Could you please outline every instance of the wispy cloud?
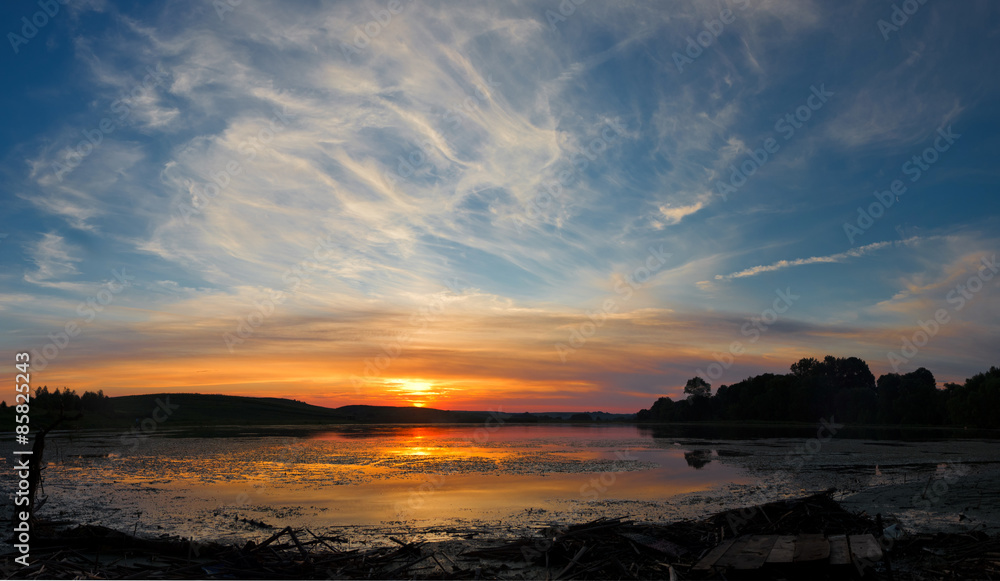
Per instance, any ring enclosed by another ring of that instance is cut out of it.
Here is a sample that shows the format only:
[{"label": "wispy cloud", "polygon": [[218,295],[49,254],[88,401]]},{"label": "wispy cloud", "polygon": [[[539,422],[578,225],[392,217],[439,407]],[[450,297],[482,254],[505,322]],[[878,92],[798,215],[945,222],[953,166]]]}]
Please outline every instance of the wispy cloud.
[{"label": "wispy cloud", "polygon": [[665,220],[665,225],[669,226],[679,223],[686,216],[696,213],[705,206],[705,202],[697,202],[693,204],[678,207],[664,205],[659,207],[660,212],[663,216]]},{"label": "wispy cloud", "polygon": [[28,248],[28,253],[36,268],[26,272],[24,278],[27,282],[38,285],[50,285],[70,275],[79,274],[76,265],[82,259],[73,255],[74,250],[61,235],[50,232],[44,234]]},{"label": "wispy cloud", "polygon": [[[441,327],[423,337],[399,372],[488,386],[490,395],[560,390],[654,392],[684,374],[718,342],[729,342],[741,316],[762,309],[751,285],[726,284],[776,271],[837,314],[804,305],[782,322],[826,320],[807,335],[810,347],[851,345],[841,327],[864,315],[891,329],[893,309],[919,310],[911,300],[951,260],[991,246],[997,208],[994,134],[970,131],[963,137],[963,154],[943,158],[869,229],[867,240],[887,240],[898,224],[912,237],[831,254],[864,195],[887,186],[907,155],[945,120],[970,127],[995,125],[1000,83],[972,64],[996,44],[996,9],[983,4],[953,10],[930,3],[912,17],[899,41],[886,44],[874,24],[885,8],[862,2],[584,3],[553,28],[545,15],[556,5],[546,0],[506,3],[410,2],[356,52],[342,50],[375,17],[365,2],[239,3],[220,20],[211,3],[180,0],[137,7],[109,0],[78,5],[57,25],[67,28],[65,50],[18,55],[38,71],[9,92],[10,127],[1,162],[10,219],[0,251],[0,303],[11,342],[46,333],[115,268],[126,266],[140,279],[80,343],[95,351],[132,353],[103,359],[121,388],[146,381],[129,357],[161,360],[162,385],[181,385],[185,375],[169,370],[195,346],[206,354],[203,385],[258,386],[252,375],[208,360],[228,356],[219,336],[271,294],[297,289],[242,349],[266,367],[269,351],[299,358],[312,394],[354,393],[344,382],[379,345],[368,338],[389,335],[456,278],[469,282],[450,301]],[[587,346],[588,355],[570,366],[550,366],[550,347],[640,270],[651,246],[673,256]],[[673,58],[724,6],[737,16],[681,75]],[[770,137],[780,146],[727,201],[717,191]],[[799,113],[814,83],[837,93],[821,111]],[[914,242],[965,231],[961,244],[927,253]],[[794,114],[810,116],[786,143],[774,124]],[[60,360],[68,381],[85,361],[68,352]],[[852,269],[792,269],[809,264],[851,262]],[[83,161],[57,176],[52,167],[83,152]],[[163,70],[161,83],[139,90],[149,70]],[[784,357],[799,348],[792,341],[771,346]],[[321,239],[328,249],[320,261],[311,256]],[[981,47],[943,39],[982,38]],[[95,133],[109,116],[119,123]]]},{"label": "wispy cloud", "polygon": [[756,266],[736,272],[724,275],[716,275],[714,280],[728,280],[749,277],[764,273],[771,272],[787,268],[820,263],[841,263],[850,258],[856,258],[870,254],[887,247],[918,241],[916,236],[903,241],[886,241],[874,243],[852,249],[848,251],[825,256],[817,256],[803,259],[783,260],[767,265]]}]

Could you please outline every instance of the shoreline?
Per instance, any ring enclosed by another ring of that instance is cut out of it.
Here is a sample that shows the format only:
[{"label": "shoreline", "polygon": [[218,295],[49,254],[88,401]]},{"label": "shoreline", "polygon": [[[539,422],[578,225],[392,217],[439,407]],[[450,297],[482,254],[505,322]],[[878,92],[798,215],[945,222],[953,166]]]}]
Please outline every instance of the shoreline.
[{"label": "shoreline", "polygon": [[[963,574],[991,571],[997,560],[980,549],[987,547],[1000,551],[1000,534],[928,534],[914,530],[894,539],[894,519],[852,511],[833,499],[834,490],[716,513],[701,519],[658,524],[603,517],[594,521],[536,528],[533,534],[507,538],[479,528],[452,528],[447,531],[414,528],[384,527],[381,543],[352,548],[345,537],[303,528],[285,527],[262,541],[247,540],[231,544],[203,543],[166,535],[156,538],[99,527],[61,522],[38,522],[31,566],[12,565],[13,554],[3,554],[6,579],[141,576],[153,575],[166,579],[205,578],[329,578],[434,579],[606,578],[601,575],[638,579],[668,578],[671,573],[690,579],[711,579],[726,574],[725,568],[696,569],[715,547],[757,535],[855,535],[872,534],[886,551],[897,581],[938,578],[927,574],[943,562],[962,567]],[[881,556],[866,563],[856,561],[844,568],[819,560],[763,570],[819,574],[831,571],[857,578],[885,579],[887,563]],[[427,541],[427,535],[447,532],[452,538]],[[962,556],[971,549],[978,550],[980,557]],[[888,527],[890,536],[883,536],[881,527]]]}]

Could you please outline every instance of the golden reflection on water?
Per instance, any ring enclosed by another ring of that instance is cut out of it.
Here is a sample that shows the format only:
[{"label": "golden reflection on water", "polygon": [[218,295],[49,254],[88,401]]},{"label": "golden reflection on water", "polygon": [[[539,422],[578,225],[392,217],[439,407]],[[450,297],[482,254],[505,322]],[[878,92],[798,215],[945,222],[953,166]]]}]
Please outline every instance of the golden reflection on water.
[{"label": "golden reflection on water", "polygon": [[417,456],[429,456],[436,452],[440,452],[442,448],[437,448],[415,446],[399,450],[393,450],[394,453],[402,455]]},{"label": "golden reflection on water", "polygon": [[[656,504],[683,494],[702,494],[722,484],[743,480],[730,467],[721,464],[713,450],[699,451],[694,466],[682,447],[664,439],[654,439],[629,426],[506,425],[492,429],[479,425],[341,426],[283,436],[258,435],[236,438],[189,437],[154,440],[126,455],[96,459],[69,457],[50,465],[50,482],[100,482],[95,489],[108,492],[104,502],[117,507],[126,501],[149,514],[176,511],[215,528],[232,520],[232,514],[248,515],[276,526],[307,522],[318,526],[402,521],[441,522],[469,519],[546,518],[557,512],[606,510],[610,514],[645,512],[652,506],[674,507],[674,502]],[[88,507],[91,503],[75,488],[73,497]],[[163,526],[177,526],[164,515]],[[600,513],[586,512],[582,519]]]},{"label": "golden reflection on water", "polygon": [[650,446],[650,439],[624,426],[507,426],[489,431],[478,425],[429,426],[348,426],[312,434],[298,444],[304,449],[314,451],[314,456],[284,466],[272,465],[267,470],[276,481],[260,491],[268,504],[294,506],[305,503],[330,509],[328,515],[337,522],[375,522],[387,520],[477,518],[485,516],[551,510],[564,510],[577,506],[648,510],[643,502],[663,500],[683,494],[705,492],[726,481],[733,482],[735,475],[715,461],[711,452],[700,452],[696,470],[681,448]]}]

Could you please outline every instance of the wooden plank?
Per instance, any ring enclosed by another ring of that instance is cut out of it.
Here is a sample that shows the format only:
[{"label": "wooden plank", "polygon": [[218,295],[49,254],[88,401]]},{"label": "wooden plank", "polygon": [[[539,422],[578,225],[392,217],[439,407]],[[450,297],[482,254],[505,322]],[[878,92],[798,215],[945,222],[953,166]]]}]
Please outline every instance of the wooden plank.
[{"label": "wooden plank", "polygon": [[767,563],[792,563],[795,551],[795,536],[779,536],[766,560]]},{"label": "wooden plank", "polygon": [[862,535],[849,535],[849,541],[850,549],[853,559],[866,563],[873,563],[882,559],[882,551],[874,537],[870,534],[864,534]]},{"label": "wooden plank", "polygon": [[749,540],[747,544],[736,558],[732,568],[739,570],[756,570],[763,566],[773,547],[778,538],[777,535],[753,535]]},{"label": "wooden plank", "polygon": [[830,545],[828,540],[821,534],[801,534],[796,539],[795,546],[794,563],[822,560],[828,559],[830,555]]},{"label": "wooden plank", "polygon": [[706,571],[711,570],[719,558],[723,556],[726,552],[734,543],[736,539],[730,539],[721,543],[715,547],[692,568],[692,570],[701,570]]},{"label": "wooden plank", "polygon": [[830,549],[830,565],[847,565],[851,563],[850,554],[846,535],[835,535],[829,537]]},{"label": "wooden plank", "polygon": [[716,567],[729,568],[735,565],[740,555],[748,543],[750,538],[749,536],[743,536],[736,539],[733,544],[715,564]]}]

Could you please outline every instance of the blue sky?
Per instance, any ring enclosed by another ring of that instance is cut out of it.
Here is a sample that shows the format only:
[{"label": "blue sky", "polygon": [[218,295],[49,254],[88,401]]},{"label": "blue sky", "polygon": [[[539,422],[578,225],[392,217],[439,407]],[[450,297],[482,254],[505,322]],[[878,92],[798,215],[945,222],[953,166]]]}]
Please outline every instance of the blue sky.
[{"label": "blue sky", "polygon": [[[896,369],[930,368],[941,381],[957,381],[995,364],[1000,315],[999,279],[978,268],[998,251],[998,88],[993,56],[1000,53],[1000,8],[990,2],[582,2],[241,2],[221,2],[8,2],[0,10],[5,35],[0,154],[4,207],[0,245],[0,318],[4,351],[37,351],[41,382],[117,393],[191,391],[298,396],[324,405],[401,400],[441,407],[528,409],[639,409],[704,370],[739,341],[744,349],[708,379],[715,387],[764,371],[781,372],[801,356],[861,356],[877,374],[894,370],[889,357],[943,308],[949,320]],[[800,298],[751,336],[744,325],[773,305],[778,288]],[[895,179],[907,189],[885,209],[872,193],[890,190]],[[977,289],[959,304],[952,291],[972,278]],[[729,191],[733,169],[746,165],[753,173]],[[859,225],[858,208],[874,204],[881,215]],[[74,321],[81,330],[61,346],[58,334]]]}]

